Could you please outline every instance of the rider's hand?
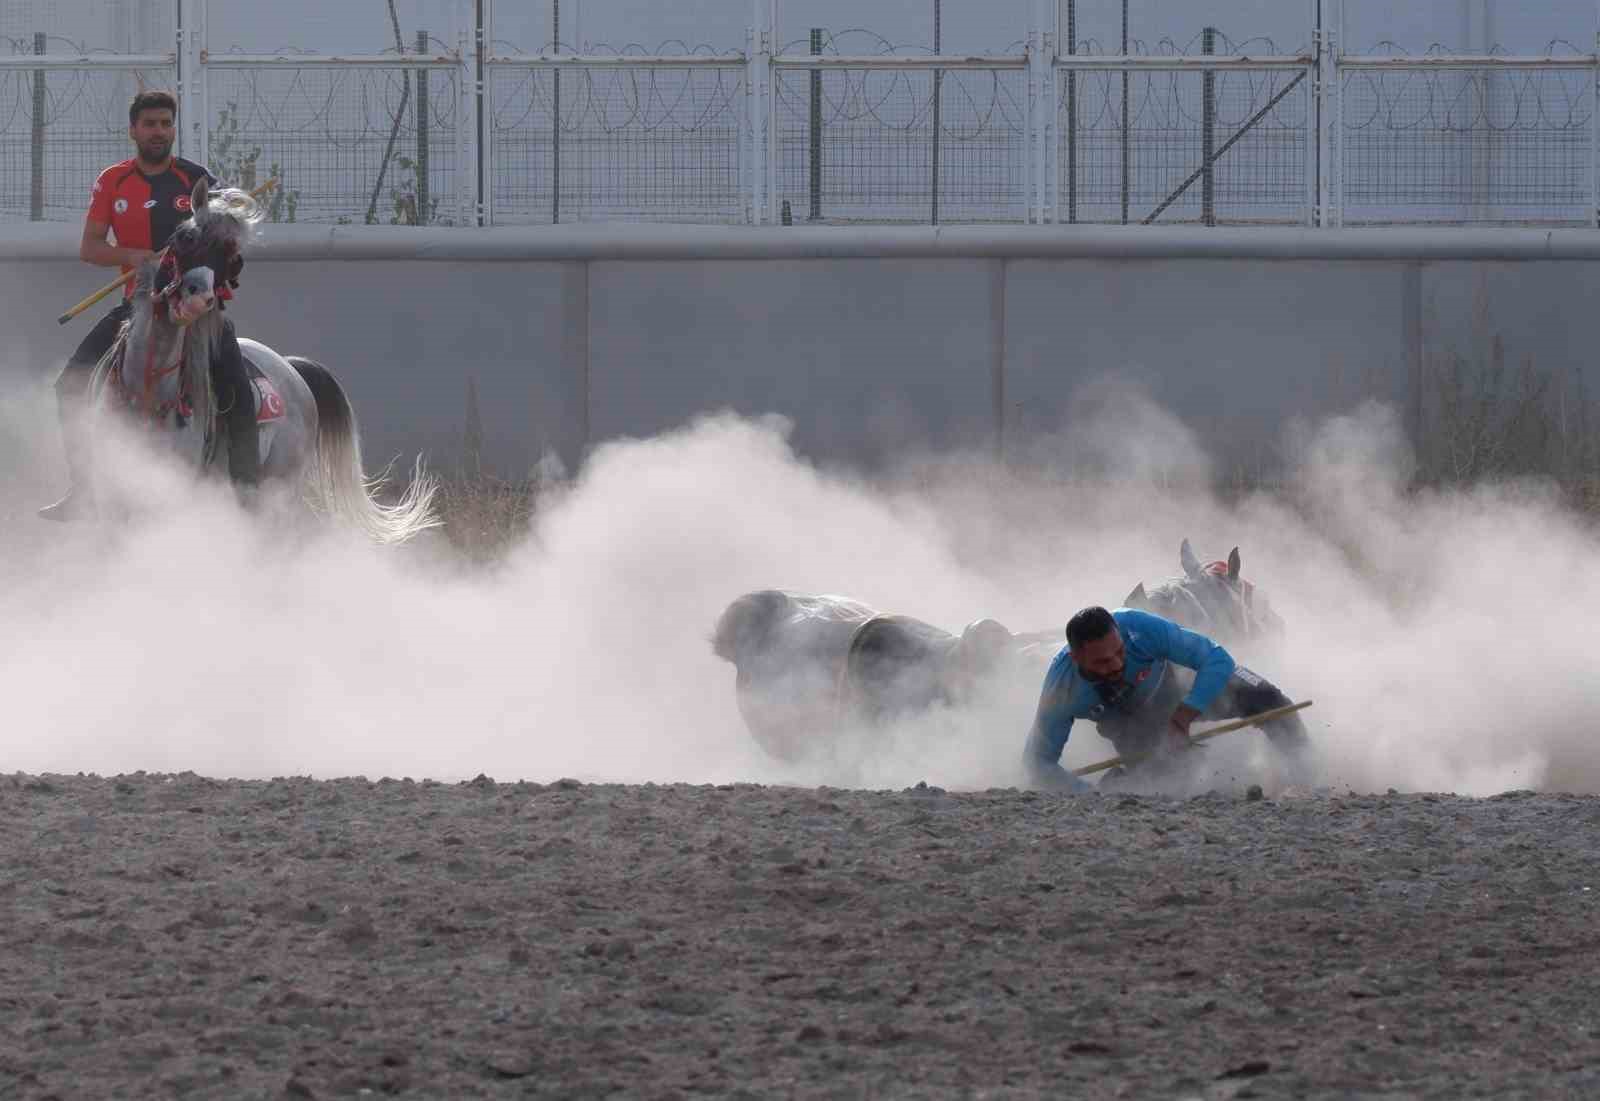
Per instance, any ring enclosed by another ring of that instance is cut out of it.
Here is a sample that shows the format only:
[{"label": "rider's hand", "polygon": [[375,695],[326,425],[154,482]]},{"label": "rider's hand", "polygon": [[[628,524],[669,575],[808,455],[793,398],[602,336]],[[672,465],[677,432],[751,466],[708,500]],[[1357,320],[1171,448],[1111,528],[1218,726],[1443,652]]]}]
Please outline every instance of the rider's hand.
[{"label": "rider's hand", "polygon": [[1169,751],[1179,751],[1190,746],[1190,728],[1193,720],[1201,714],[1197,709],[1184,705],[1179,705],[1173,712],[1169,721],[1167,732],[1167,747]]},{"label": "rider's hand", "polygon": [[123,249],[123,263],[130,267],[137,268],[147,260],[155,259],[158,254],[152,250],[140,249],[130,247]]}]

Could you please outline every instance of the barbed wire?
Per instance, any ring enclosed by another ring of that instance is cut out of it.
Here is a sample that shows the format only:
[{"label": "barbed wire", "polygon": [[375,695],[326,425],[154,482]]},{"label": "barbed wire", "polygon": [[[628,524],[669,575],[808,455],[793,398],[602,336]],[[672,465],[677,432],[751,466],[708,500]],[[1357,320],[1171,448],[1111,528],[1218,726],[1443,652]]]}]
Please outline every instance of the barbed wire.
[{"label": "barbed wire", "polygon": [[[686,134],[699,134],[716,123],[729,125],[724,116],[736,111],[745,88],[744,72],[718,67],[702,69],[573,69],[562,72],[561,130],[576,133],[590,127],[608,136],[633,129],[645,135],[672,128]],[[554,114],[555,71],[516,68],[500,70],[497,87],[506,90],[508,103],[492,103],[494,128],[501,131],[513,130],[539,118],[547,127]],[[691,44],[681,39],[668,39],[651,52],[638,42],[615,47],[602,43],[586,47],[589,56],[673,56],[719,58],[738,56],[737,51],[719,51],[707,44]],[[496,41],[496,47],[508,49],[507,57],[525,53],[511,43]],[[541,52],[551,52],[552,43],[547,43]],[[503,108],[517,112],[513,118]]]},{"label": "barbed wire", "polygon": [[[928,72],[865,69],[827,70],[821,82],[822,126],[869,121],[890,130],[913,131],[932,124],[933,83]],[[1019,74],[1012,70],[979,70],[961,69],[944,71],[941,92],[948,97],[953,89],[955,102],[941,107],[957,109],[941,119],[941,131],[958,140],[979,138],[998,128],[1013,135],[1024,132],[1025,108],[1022,97]],[[935,56],[929,47],[896,43],[866,28],[852,28],[825,35],[819,56]],[[809,91],[794,91],[783,79],[774,83],[778,108],[793,117],[805,117],[809,124]],[[810,54],[810,37],[785,43],[784,53]],[[896,102],[903,107],[892,119],[885,107]],[[853,41],[864,39],[868,48],[854,48]]]},{"label": "barbed wire", "polygon": [[[1135,72],[1129,77],[1130,125],[1134,128],[1174,129],[1201,126],[1204,121],[1200,72]],[[1226,127],[1242,126],[1298,76],[1294,72],[1276,69],[1223,70],[1212,73],[1216,125]],[[1121,124],[1122,72],[1095,70],[1075,73],[1074,103],[1079,124],[1090,129]],[[1129,55],[1153,57],[1203,56],[1203,33],[1182,44],[1167,36],[1152,43],[1131,38]],[[1236,40],[1217,32],[1214,53],[1233,55],[1280,56],[1278,44],[1270,37],[1260,36]],[[1288,130],[1304,130],[1306,122],[1303,107],[1284,99],[1254,125],[1269,125]],[[1109,54],[1099,41],[1089,38],[1076,52],[1076,56],[1121,56],[1121,49]],[[1083,113],[1085,102],[1096,109],[1086,118]]]}]

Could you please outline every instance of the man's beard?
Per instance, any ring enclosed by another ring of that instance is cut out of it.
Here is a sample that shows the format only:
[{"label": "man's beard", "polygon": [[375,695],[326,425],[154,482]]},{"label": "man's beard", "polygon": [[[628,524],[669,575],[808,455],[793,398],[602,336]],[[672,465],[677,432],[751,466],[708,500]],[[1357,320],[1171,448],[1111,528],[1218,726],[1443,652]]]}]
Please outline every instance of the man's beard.
[{"label": "man's beard", "polygon": [[159,139],[139,144],[138,148],[140,159],[148,164],[158,164],[165,160],[170,152],[171,147],[170,143]]}]

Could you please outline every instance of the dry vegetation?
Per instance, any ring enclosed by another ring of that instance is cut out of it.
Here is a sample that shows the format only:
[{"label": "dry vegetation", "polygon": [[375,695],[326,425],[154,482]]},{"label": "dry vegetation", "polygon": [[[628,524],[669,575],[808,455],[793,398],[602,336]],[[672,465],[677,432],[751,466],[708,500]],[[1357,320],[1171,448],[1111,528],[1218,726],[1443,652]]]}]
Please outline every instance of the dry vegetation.
[{"label": "dry vegetation", "polygon": [[444,531],[451,545],[467,560],[477,564],[489,564],[529,533],[540,488],[533,482],[512,483],[481,475],[447,480],[440,486],[439,511],[444,521]]}]

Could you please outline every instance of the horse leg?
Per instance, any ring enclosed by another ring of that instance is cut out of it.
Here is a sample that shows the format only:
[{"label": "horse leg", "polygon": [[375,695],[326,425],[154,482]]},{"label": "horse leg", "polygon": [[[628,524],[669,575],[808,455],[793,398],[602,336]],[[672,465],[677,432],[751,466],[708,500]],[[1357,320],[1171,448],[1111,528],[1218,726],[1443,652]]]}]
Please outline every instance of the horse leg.
[{"label": "horse leg", "polygon": [[[1244,666],[1237,665],[1216,705],[1206,713],[1208,718],[1238,719],[1289,705],[1294,702],[1277,686]],[[1309,732],[1300,713],[1295,712],[1263,724],[1261,728],[1281,765],[1287,782],[1293,784],[1309,784],[1313,778],[1312,745]]]},{"label": "horse leg", "polygon": [[115,343],[130,309],[124,304],[119,304],[100,320],[80,343],[59,374],[54,385],[64,453],[69,475],[69,490],[61,500],[40,510],[38,514],[45,519],[68,521],[80,518],[85,512],[94,510],[91,453],[95,371]]}]

